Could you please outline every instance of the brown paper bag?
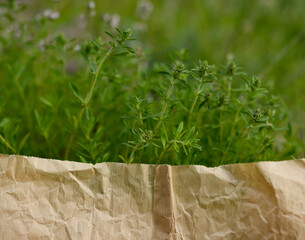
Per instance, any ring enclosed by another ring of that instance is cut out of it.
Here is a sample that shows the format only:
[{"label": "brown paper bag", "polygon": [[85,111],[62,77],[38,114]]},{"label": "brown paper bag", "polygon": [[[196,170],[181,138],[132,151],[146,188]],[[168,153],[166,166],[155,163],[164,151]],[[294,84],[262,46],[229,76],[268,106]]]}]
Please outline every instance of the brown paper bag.
[{"label": "brown paper bag", "polygon": [[96,239],[115,240],[119,239],[140,240],[158,239],[162,240],[199,239],[220,240],[227,239],[305,239],[305,160],[296,160],[277,162],[265,162],[229,165],[213,168],[201,166],[181,166],[105,163],[96,165],[31,157],[0,155],[0,239]]}]

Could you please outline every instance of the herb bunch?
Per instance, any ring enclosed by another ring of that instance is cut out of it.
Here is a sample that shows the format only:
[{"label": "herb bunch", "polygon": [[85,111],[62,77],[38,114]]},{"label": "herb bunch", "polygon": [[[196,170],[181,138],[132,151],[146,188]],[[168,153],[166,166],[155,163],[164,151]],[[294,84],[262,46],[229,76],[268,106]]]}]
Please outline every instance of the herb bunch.
[{"label": "herb bunch", "polygon": [[[0,152],[96,163],[107,161],[119,161],[127,163],[178,164],[202,164],[208,166],[215,166],[232,163],[287,159],[293,157],[297,150],[292,130],[287,120],[287,113],[281,100],[272,94],[266,82],[255,76],[249,76],[231,60],[224,66],[214,66],[204,59],[195,62],[185,61],[185,51],[177,52],[169,64],[154,62],[140,49],[141,44],[131,37],[131,30],[122,30],[118,29],[103,33],[101,38],[81,42],[70,39],[62,33],[55,36],[49,35],[47,30],[52,24],[52,19],[43,18],[26,21],[18,20],[18,13],[23,8],[9,3],[4,7],[6,19],[1,19],[1,35],[0,52],[5,58],[0,59],[1,84],[0,93]],[[16,35],[15,28],[20,32]],[[6,25],[14,26],[8,29]]]}]

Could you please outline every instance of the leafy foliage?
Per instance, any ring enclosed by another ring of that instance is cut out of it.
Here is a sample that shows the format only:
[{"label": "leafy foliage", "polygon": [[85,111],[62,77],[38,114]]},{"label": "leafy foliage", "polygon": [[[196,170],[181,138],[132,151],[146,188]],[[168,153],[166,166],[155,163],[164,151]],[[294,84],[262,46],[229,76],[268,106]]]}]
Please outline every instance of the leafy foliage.
[{"label": "leafy foliage", "polygon": [[[268,83],[255,76],[248,76],[235,62],[230,61],[224,66],[215,66],[204,60],[191,62],[184,49],[170,55],[171,63],[154,62],[141,48],[142,43],[133,39],[131,30],[114,29],[103,33],[101,37],[84,41],[69,39],[63,32],[54,36],[48,34],[48,30],[57,16],[48,12],[47,17],[21,21],[18,17],[23,8],[13,1],[9,1],[1,6],[7,18],[0,20],[0,30],[1,36],[0,51],[5,58],[0,60],[1,85],[0,94],[0,152],[11,153],[95,163],[106,161],[120,161],[131,163],[201,164],[211,166],[231,163],[286,159],[298,156],[298,145],[290,124],[287,120],[287,112],[281,100],[273,94]],[[16,35],[15,28],[21,31]]]}]

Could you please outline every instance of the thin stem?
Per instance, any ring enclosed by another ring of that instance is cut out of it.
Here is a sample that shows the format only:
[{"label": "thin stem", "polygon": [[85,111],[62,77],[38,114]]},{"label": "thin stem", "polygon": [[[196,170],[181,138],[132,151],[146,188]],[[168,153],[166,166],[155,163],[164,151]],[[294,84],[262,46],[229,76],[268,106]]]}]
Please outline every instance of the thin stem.
[{"label": "thin stem", "polygon": [[163,106],[161,112],[160,118],[154,130],[158,129],[160,126],[163,120],[164,115],[166,111],[168,102],[172,92],[174,85],[174,80],[172,80],[170,84],[169,88],[167,92],[166,98],[165,98]]},{"label": "thin stem", "polygon": [[200,92],[200,91],[202,84],[202,78],[201,76],[199,83],[199,84],[197,88],[195,93],[195,97],[191,106],[190,111],[189,109],[188,125],[189,125],[191,120],[193,111],[198,99]]},{"label": "thin stem", "polygon": [[10,149],[15,155],[17,152],[3,137],[0,133],[0,139],[6,147]]},{"label": "thin stem", "polygon": [[232,76],[229,77],[228,86],[228,98],[230,101],[231,94],[232,80]]},{"label": "thin stem", "polygon": [[82,108],[76,121],[76,123],[75,127],[72,132],[69,139],[65,154],[65,159],[68,159],[70,150],[71,148],[72,143],[74,139],[76,132],[77,131],[79,122],[83,114],[85,108],[82,107]]},{"label": "thin stem", "polygon": [[134,153],[138,150],[138,148],[142,146],[143,144],[144,143],[139,143],[133,148],[133,152],[132,150],[129,160],[129,162],[130,164],[133,160]]},{"label": "thin stem", "polygon": [[85,107],[86,105],[87,107],[90,102],[95,85],[98,77],[99,77],[102,66],[108,57],[112,54],[115,49],[113,46],[106,54],[102,59],[99,64],[97,68],[97,70],[94,76],[90,89],[88,96],[85,102]]},{"label": "thin stem", "polygon": [[[124,155],[126,159],[127,159],[129,147],[126,147],[125,155]],[[136,123],[137,120],[134,120],[133,124],[131,128],[131,129],[135,129]],[[127,138],[128,139],[130,134],[128,131]]]},{"label": "thin stem", "polygon": [[140,123],[142,125],[144,125],[143,120],[142,113],[140,111],[139,115]]},{"label": "thin stem", "polygon": [[[141,111],[139,114],[140,123],[143,127],[144,126],[143,119]],[[144,148],[142,148],[140,154],[139,158],[140,157],[141,160],[143,154]]]},{"label": "thin stem", "polygon": [[248,130],[248,132],[246,136],[246,140],[248,141],[250,133],[253,127],[252,125],[251,125]]},{"label": "thin stem", "polygon": [[263,145],[258,152],[255,158],[254,162],[257,161],[258,158],[262,152],[267,146],[267,144],[263,144]]},{"label": "thin stem", "polygon": [[248,96],[248,94],[246,94],[243,99],[238,110],[235,115],[233,124],[230,131],[230,137],[229,135],[230,142],[229,146],[231,145],[232,141],[232,137],[233,131],[238,121],[238,117],[241,110],[244,104],[244,102]]},{"label": "thin stem", "polygon": [[163,156],[167,150],[171,145],[173,143],[169,142],[162,151],[159,156],[157,160],[156,164],[159,164],[161,160],[163,157]]},{"label": "thin stem", "polygon": [[89,92],[84,104],[83,104],[80,112],[76,121],[74,130],[72,132],[69,139],[65,154],[65,159],[68,159],[69,157],[70,150],[77,131],[79,126],[79,123],[86,108],[90,103],[96,82],[100,74],[102,66],[108,57],[113,53],[116,48],[114,47],[112,47],[101,60],[98,66],[92,82],[90,88]]},{"label": "thin stem", "polygon": [[140,161],[141,161],[144,150],[144,148],[142,148],[140,152],[139,157]]},{"label": "thin stem", "polygon": [[244,96],[243,100],[242,100],[239,108],[235,115],[234,120],[234,121],[231,128],[230,133],[228,140],[229,143],[226,148],[225,152],[222,157],[221,164],[222,164],[225,158],[229,148],[231,146],[232,142],[232,137],[234,129],[238,121],[238,117],[241,110],[244,104],[244,102],[247,98],[248,97],[248,93]]},{"label": "thin stem", "polygon": [[49,139],[45,130],[41,127],[40,128],[44,139],[45,139],[49,152],[49,156],[52,156],[52,147],[50,143]]}]

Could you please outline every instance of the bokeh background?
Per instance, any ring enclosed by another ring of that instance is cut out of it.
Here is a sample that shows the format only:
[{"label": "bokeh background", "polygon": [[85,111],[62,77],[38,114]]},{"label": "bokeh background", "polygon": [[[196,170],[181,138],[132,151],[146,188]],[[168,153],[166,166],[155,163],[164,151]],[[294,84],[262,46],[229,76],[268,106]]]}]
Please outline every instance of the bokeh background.
[{"label": "bokeh background", "polygon": [[128,1],[117,0],[97,1],[81,1],[69,0],[47,1],[30,0],[24,1],[28,6],[24,18],[32,18],[40,14],[53,14],[56,19],[48,29],[52,32],[63,32],[71,38],[81,39],[102,35],[105,29],[110,30],[114,27],[130,28],[134,29],[135,37],[145,44],[144,48],[149,51],[152,59],[161,60],[167,58],[169,52],[183,48],[188,50],[190,59],[205,59],[215,64],[225,64],[228,58],[233,58],[249,74],[257,75],[274,86],[274,91],[283,98],[287,106],[291,111],[291,119],[293,124],[298,127],[304,127],[305,71],[305,1],[301,0],[259,0],[255,1],[243,0],[224,1],[218,0],[209,1],[205,0],[192,0],[184,1],[180,0]]}]

